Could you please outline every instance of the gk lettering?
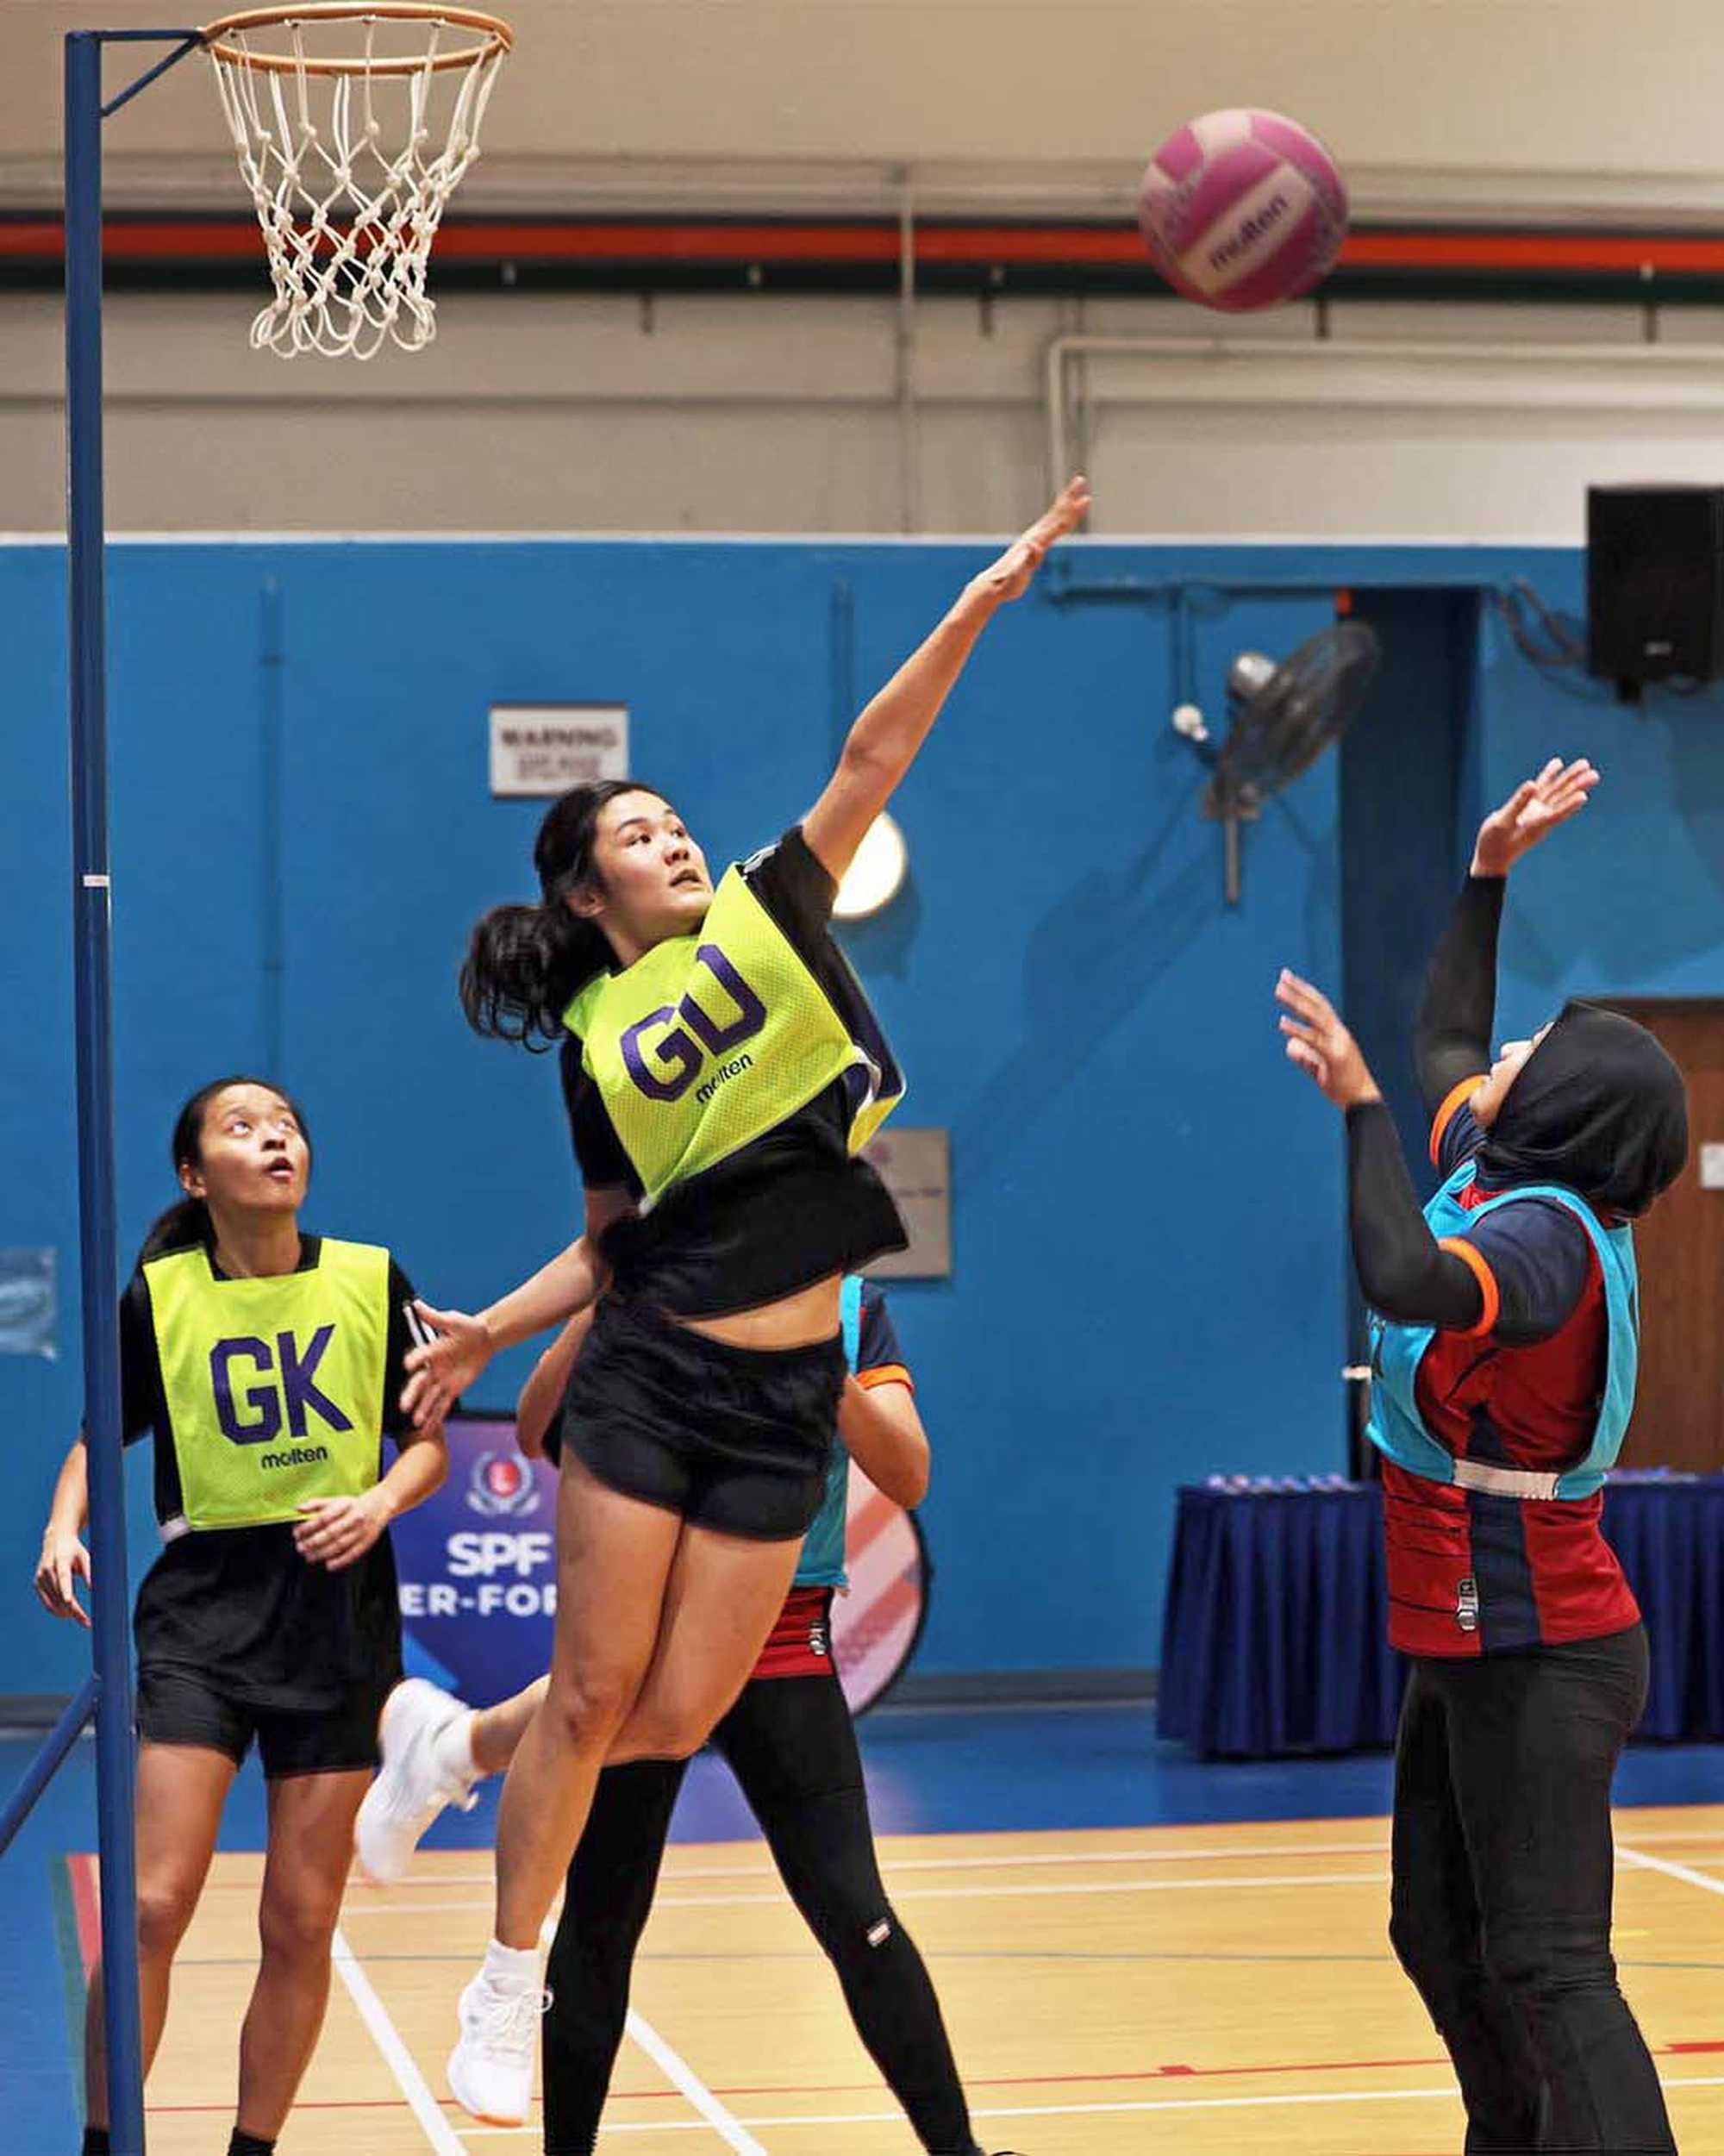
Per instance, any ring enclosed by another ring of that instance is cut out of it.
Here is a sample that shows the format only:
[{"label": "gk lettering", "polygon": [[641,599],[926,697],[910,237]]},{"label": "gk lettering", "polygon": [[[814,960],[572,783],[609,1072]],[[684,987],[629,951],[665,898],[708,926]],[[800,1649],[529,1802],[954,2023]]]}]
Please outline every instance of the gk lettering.
[{"label": "gk lettering", "polygon": [[303,1353],[292,1332],[278,1332],[272,1344],[257,1336],[241,1336],[216,1342],[209,1360],[220,1427],[230,1441],[240,1445],[263,1445],[275,1440],[285,1427],[293,1437],[303,1440],[308,1434],[308,1416],[314,1412],[329,1428],[344,1434],[353,1427],[348,1416],[316,1384],[316,1372],[333,1340],[334,1323],[320,1327]]},{"label": "gk lettering", "polygon": [[692,984],[676,1007],[663,1006],[625,1030],[620,1041],[624,1063],[634,1083],[649,1098],[668,1103],[678,1100],[695,1082],[709,1058],[725,1058],[765,1028],[767,1014],[765,1006],[718,946],[708,943],[698,947],[695,959],[717,983],[730,1007],[730,1014],[714,1017],[697,1000]]}]

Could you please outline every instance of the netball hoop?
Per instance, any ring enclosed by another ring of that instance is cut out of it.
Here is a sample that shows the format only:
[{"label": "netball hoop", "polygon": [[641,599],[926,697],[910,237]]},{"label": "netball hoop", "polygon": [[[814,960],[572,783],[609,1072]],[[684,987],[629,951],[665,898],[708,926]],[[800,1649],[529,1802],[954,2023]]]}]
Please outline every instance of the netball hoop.
[{"label": "netball hoop", "polygon": [[497,75],[514,41],[509,23],[477,9],[396,0],[340,0],[339,4],[276,5],[227,15],[203,30],[241,171],[256,207],[276,297],[252,323],[251,344],[288,358],[306,353],[370,359],[389,342],[421,350],[435,334],[434,305],[426,289],[428,257],[447,203],[479,152],[479,131]]},{"label": "netball hoop", "polygon": [[[72,29],[65,35],[64,126],[71,850],[82,1353],[91,1566],[92,1671],[0,1809],[2,1856],[88,1724],[95,1725],[105,2051],[113,2156],[144,2156],[143,2064],[136,1928],[134,1739],[118,1320],[111,972],[113,893],[108,805],[103,369],[103,126],[194,53],[209,53],[262,225],[277,296],[253,328],[253,342],[280,351],[372,354],[389,340],[411,349],[429,341],[435,322],[424,286],[426,261],[447,197],[477,153],[478,128],[498,66],[514,41],[507,23],[465,8],[369,0],[369,3],[253,9],[208,27]],[[124,88],[105,93],[103,55],[145,47],[168,48]]]}]

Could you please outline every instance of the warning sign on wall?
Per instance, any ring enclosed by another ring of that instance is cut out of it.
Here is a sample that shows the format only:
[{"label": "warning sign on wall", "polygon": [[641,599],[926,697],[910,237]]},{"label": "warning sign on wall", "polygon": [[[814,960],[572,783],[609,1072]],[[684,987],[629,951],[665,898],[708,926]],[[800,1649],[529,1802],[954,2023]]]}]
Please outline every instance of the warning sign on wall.
[{"label": "warning sign on wall", "polygon": [[494,797],[556,797],[576,784],[629,777],[629,716],[627,705],[597,704],[493,705],[490,713],[490,788]]},{"label": "warning sign on wall", "polygon": [[906,1251],[878,1258],[866,1269],[871,1276],[883,1278],[949,1277],[953,1272],[949,1134],[946,1128],[892,1126],[868,1142],[864,1153],[881,1176],[897,1206],[909,1239]]}]

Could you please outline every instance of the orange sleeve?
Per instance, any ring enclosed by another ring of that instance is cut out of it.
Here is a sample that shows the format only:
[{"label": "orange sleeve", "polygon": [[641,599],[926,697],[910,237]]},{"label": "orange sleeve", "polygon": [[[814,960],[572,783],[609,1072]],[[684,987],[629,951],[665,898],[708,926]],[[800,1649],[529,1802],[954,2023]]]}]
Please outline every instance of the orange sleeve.
[{"label": "orange sleeve", "polygon": [[1441,1238],[1439,1247],[1460,1259],[1472,1272],[1482,1293],[1483,1312],[1479,1322],[1461,1335],[1467,1338],[1483,1338],[1495,1330],[1500,1314],[1501,1297],[1497,1282],[1486,1259],[1476,1247],[1462,1238]]},{"label": "orange sleeve", "polygon": [[1453,1088],[1440,1106],[1434,1120],[1429,1147],[1430,1159],[1434,1166],[1439,1165],[1442,1141],[1455,1115],[1467,1103],[1484,1080],[1485,1073],[1478,1073],[1462,1081]]},{"label": "orange sleeve", "polygon": [[891,1384],[900,1384],[915,1392],[914,1382],[907,1367],[900,1364],[884,1364],[856,1372],[857,1380],[865,1390]]}]

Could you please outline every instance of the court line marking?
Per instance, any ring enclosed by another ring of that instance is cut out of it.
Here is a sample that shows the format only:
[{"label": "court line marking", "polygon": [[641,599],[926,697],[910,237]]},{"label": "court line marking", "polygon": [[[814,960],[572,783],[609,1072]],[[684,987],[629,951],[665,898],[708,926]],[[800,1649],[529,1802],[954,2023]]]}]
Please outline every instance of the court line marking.
[{"label": "court line marking", "polygon": [[1696,1887],[1713,1895],[1724,1896],[1724,1881],[1709,1877],[1689,1866],[1665,1859],[1648,1855],[1636,1847],[1618,1843],[1615,1854],[1633,1867],[1658,1872]]},{"label": "court line marking", "polygon": [[[1390,1842],[1386,1837],[1368,1841],[1205,1847],[1164,1850],[1139,1847],[1121,1850],[908,1858],[895,1857],[886,1849],[879,1851],[883,1870],[892,1873],[1053,1867],[1069,1868],[1096,1865],[1151,1864],[1301,1857],[1390,1855]],[[778,1874],[768,1860],[746,1863],[678,1865],[668,1863],[662,1876],[668,1884],[715,1879],[778,1878]],[[365,1897],[403,1890],[428,1890],[446,1886],[490,1885],[494,1880],[491,1873],[442,1873],[398,1881],[389,1888],[364,1887]],[[1724,1849],[1724,1828],[1704,1839]]]},{"label": "court line marking", "polygon": [[[887,1873],[1025,1868],[1068,1867],[1134,1863],[1153,1864],[1284,1858],[1390,1854],[1390,1843],[1385,1836],[1377,1840],[1239,1845],[1208,1845],[1166,1850],[1146,1847],[1097,1851],[906,1858],[881,1851],[882,1869]],[[674,1852],[664,1874],[666,1883],[724,1878],[778,1878],[769,1862],[703,1865],[677,1865]],[[448,1886],[492,1885],[491,1872],[432,1874],[400,1881],[390,1888],[365,1888],[365,1895],[434,1890]],[[1634,1834],[1636,1843],[1724,1847],[1724,1827],[1707,1832],[1683,1829],[1653,1829]],[[254,1880],[233,1884],[254,1887]]]},{"label": "court line marking", "polygon": [[[1262,1874],[1237,1878],[1201,1878],[944,1887],[911,1885],[894,1898],[917,1901],[1057,1897],[1149,1893],[1235,1890],[1268,1887],[1303,1888],[1343,1884],[1387,1885],[1388,1871],[1340,1874]],[[792,1907],[781,1887],[761,1894],[694,1895],[660,1894],[655,1898],[654,1909],[772,1906]],[[356,1906],[343,1912],[348,1916],[405,1916],[490,1909],[490,1902],[456,1900],[369,1909]]]},{"label": "court line marking", "polygon": [[465,2156],[464,2145],[451,2127],[338,1924],[332,1940],[333,1965],[437,2156]]},{"label": "court line marking", "polygon": [[[628,2008],[624,2032],[699,2115],[696,2121],[671,2122],[680,2131],[704,2126],[717,2133],[739,2156],[768,2156],[768,2152],[754,2140],[682,2058],[635,2008]],[[558,1913],[554,1909],[540,1927],[540,1947],[549,1947],[554,1940]]]},{"label": "court line marking", "polygon": [[703,2125],[718,2134],[739,2156],[768,2156],[768,2152],[710,2091],[683,2059],[633,2007],[627,2015],[626,2033],[700,2115],[700,2121],[675,2122],[681,2130],[691,2130]]},{"label": "court line marking", "polygon": [[[1245,2097],[973,2109],[972,2117],[990,2120],[1197,2111],[1252,2108],[1299,2107],[1445,2099],[1459,2106],[1460,2097],[1456,2085],[1436,2088],[1271,2095]],[[744,2124],[761,2130],[881,2123],[903,2125],[903,2115],[896,2109],[890,2112],[787,2115],[747,2120]],[[601,2127],[601,2136],[699,2130],[696,2122],[628,2122]],[[1724,2076],[1678,2078],[1662,2083],[1666,2090],[1724,2087]],[[525,2128],[476,2130],[502,2135],[537,2130]]]},{"label": "court line marking", "polygon": [[[791,2115],[740,2121],[728,2112],[650,2025],[631,2009],[628,2033],[701,2115],[693,2121],[621,2122],[601,2129],[605,2134],[716,2129],[739,2156],[768,2156],[749,2129],[791,2129],[898,2122],[898,2112],[840,2115]],[[1155,2113],[1457,2098],[1452,2085],[1438,2089],[1283,2093],[1248,2097],[1160,2099],[1060,2105],[978,2107],[975,2116],[993,2119]],[[919,1898],[990,1898],[1018,1893],[1041,1894],[1176,1890],[1205,1884],[1233,1886],[1274,1883],[1261,1880],[1109,1882],[1052,1887],[920,1890]],[[1657,1872],[1724,1897],[1724,1883],[1626,1844],[1617,1853],[1632,1867]],[[337,1965],[352,1990],[350,1975],[371,1989],[338,1932]],[[1670,2089],[1724,2087],[1724,2076],[1671,2078],[1662,2084]],[[778,1898],[775,1897],[679,1897],[684,1905],[709,1906]],[[467,2138],[520,2134],[534,2128],[477,2128]],[[372,2000],[397,2047],[400,2042],[373,1992]],[[1377,1882],[1381,1874],[1340,1875],[1340,1878]],[[1288,1884],[1340,1883],[1319,1875]],[[390,2051],[366,2014],[386,2057]],[[421,2080],[409,2058],[406,2063],[414,2080]],[[437,2126],[447,2134],[447,2122],[436,2112]],[[448,2146],[433,2134],[441,2156]]]}]

